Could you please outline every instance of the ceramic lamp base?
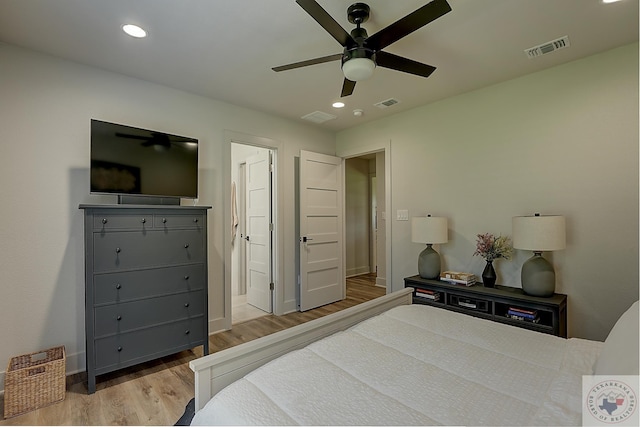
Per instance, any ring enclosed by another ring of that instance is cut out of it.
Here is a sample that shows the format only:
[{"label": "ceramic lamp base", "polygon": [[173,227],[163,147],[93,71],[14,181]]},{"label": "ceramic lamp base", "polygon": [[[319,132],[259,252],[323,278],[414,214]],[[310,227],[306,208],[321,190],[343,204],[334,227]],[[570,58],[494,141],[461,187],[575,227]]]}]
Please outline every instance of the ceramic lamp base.
[{"label": "ceramic lamp base", "polygon": [[541,256],[541,253],[535,253],[532,257],[523,264],[521,274],[522,290],[528,295],[542,297],[551,297],[555,292],[555,273],[551,264],[546,259]]},{"label": "ceramic lamp base", "polygon": [[438,279],[440,275],[441,264],[440,255],[433,249],[431,244],[428,244],[426,248],[420,253],[418,260],[418,271],[421,278],[428,279]]}]

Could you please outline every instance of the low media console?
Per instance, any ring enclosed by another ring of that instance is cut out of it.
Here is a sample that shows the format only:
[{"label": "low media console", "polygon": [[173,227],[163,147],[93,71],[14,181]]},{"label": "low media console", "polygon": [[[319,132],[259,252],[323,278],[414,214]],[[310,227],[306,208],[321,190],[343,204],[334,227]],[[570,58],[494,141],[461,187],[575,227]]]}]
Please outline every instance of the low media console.
[{"label": "low media console", "polygon": [[481,284],[470,286],[450,284],[444,281],[424,279],[418,276],[404,278],[405,286],[414,288],[413,303],[433,305],[441,308],[515,326],[567,338],[567,296],[563,294],[555,294],[550,297],[539,297],[529,296],[523,293],[522,289],[503,286],[492,288],[485,287]]}]

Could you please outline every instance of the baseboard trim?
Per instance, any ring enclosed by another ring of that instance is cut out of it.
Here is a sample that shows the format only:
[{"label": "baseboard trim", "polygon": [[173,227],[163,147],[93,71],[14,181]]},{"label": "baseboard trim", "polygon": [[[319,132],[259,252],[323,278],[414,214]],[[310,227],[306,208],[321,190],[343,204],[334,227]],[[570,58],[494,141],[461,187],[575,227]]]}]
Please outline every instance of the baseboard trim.
[{"label": "baseboard trim", "polygon": [[369,273],[371,272],[371,268],[367,265],[368,266],[363,266],[351,268],[346,270],[346,277],[351,277]]}]

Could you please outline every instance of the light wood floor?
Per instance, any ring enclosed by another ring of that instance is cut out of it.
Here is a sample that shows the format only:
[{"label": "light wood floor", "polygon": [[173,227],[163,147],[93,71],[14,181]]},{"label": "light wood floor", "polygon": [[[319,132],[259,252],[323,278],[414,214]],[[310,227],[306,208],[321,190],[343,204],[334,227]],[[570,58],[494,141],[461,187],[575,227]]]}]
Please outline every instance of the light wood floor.
[{"label": "light wood floor", "polygon": [[[187,363],[202,355],[201,347],[98,377],[96,394],[87,395],[85,375],[80,374],[67,377],[67,392],[64,401],[4,421],[4,400],[0,398],[0,425],[173,425],[183,413],[185,406],[194,395],[194,376]],[[344,300],[302,313],[298,312],[280,316],[269,315],[232,326],[232,330],[210,336],[210,352],[215,352],[300,324],[386,294],[385,288],[374,286],[375,275],[363,275],[347,279],[347,296]]]}]

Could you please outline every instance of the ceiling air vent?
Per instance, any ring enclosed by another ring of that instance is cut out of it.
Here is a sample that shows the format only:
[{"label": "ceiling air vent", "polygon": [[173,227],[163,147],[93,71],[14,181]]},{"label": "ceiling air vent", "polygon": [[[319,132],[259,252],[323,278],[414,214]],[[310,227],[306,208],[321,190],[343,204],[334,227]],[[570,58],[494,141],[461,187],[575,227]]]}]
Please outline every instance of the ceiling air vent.
[{"label": "ceiling air vent", "polygon": [[308,114],[300,118],[316,123],[322,123],[337,118],[337,116],[327,113],[319,111],[317,111]]},{"label": "ceiling air vent", "polygon": [[528,58],[530,59],[544,55],[570,46],[568,35],[534,47],[529,48],[524,51]]},{"label": "ceiling air vent", "polygon": [[391,98],[374,104],[374,106],[375,106],[382,109],[387,108],[399,103],[399,102],[401,102],[396,99]]}]

